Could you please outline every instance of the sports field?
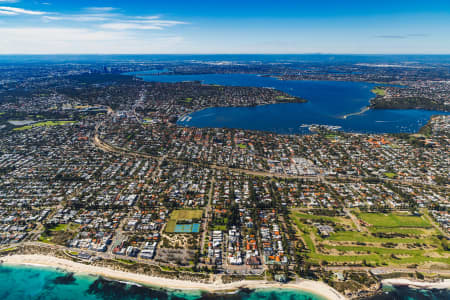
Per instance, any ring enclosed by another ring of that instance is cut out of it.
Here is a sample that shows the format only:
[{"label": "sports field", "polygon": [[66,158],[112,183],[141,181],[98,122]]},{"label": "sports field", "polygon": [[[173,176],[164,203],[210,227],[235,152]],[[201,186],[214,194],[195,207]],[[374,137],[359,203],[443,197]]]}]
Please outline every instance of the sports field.
[{"label": "sports field", "polygon": [[[190,210],[184,209],[186,210],[177,210],[173,211],[167,224],[165,232],[170,233],[174,233],[199,232],[199,224],[186,224],[185,220],[198,220],[202,218],[203,212],[202,210]],[[198,225],[198,228],[195,226]]]},{"label": "sports field", "polygon": [[74,124],[78,122],[72,121],[46,121],[44,122],[40,122],[29,125],[24,126],[12,129],[15,131],[19,131],[28,130],[37,127],[44,127],[57,126],[69,124]]}]

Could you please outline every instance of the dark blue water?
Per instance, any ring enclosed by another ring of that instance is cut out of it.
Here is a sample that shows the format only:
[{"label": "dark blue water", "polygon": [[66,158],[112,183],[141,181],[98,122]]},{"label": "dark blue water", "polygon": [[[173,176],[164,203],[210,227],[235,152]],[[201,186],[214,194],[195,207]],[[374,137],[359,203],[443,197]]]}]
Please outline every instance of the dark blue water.
[{"label": "dark blue water", "polygon": [[0,265],[0,300],[7,300],[120,300],[148,300],[152,299],[167,300],[255,300],[259,299],[276,300],[325,300],[320,297],[310,293],[295,290],[277,289],[243,290],[234,294],[224,295],[211,294],[200,291],[191,291],[169,290],[147,287],[139,285],[109,280],[92,276],[74,275],[70,277],[65,272],[54,269],[29,266],[18,266]]},{"label": "dark blue water", "polygon": [[209,84],[240,86],[271,87],[308,100],[308,103],[298,103],[278,104],[253,107],[230,107],[210,108],[195,112],[190,115],[191,119],[179,121],[179,125],[201,127],[237,128],[270,131],[281,133],[308,133],[307,129],[298,127],[303,124],[315,124],[341,126],[343,130],[348,132],[381,133],[416,132],[428,121],[431,116],[442,112],[419,110],[370,110],[361,114],[342,118],[347,114],[356,113],[369,104],[369,100],[375,96],[371,91],[376,84],[359,82],[319,81],[284,81],[273,78],[247,74],[208,74],[204,75],[146,75],[141,77],[147,81],[174,82],[197,80]]}]

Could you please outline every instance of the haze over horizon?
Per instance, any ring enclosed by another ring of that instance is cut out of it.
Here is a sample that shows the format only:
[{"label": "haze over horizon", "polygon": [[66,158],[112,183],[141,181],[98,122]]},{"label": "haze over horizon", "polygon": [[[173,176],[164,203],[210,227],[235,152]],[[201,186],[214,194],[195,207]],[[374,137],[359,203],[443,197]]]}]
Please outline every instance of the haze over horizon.
[{"label": "haze over horizon", "polygon": [[0,54],[218,54],[290,54],[313,53],[348,54],[450,54],[450,41],[448,34],[450,27],[450,2],[438,0],[431,3],[427,1],[359,1],[351,0],[343,2],[331,1],[288,1],[284,0],[268,3],[257,1],[240,1],[230,0],[227,4],[201,1],[183,1],[173,0],[156,2],[139,0],[131,1],[116,0],[78,1],[70,0],[66,1],[0,0]]}]

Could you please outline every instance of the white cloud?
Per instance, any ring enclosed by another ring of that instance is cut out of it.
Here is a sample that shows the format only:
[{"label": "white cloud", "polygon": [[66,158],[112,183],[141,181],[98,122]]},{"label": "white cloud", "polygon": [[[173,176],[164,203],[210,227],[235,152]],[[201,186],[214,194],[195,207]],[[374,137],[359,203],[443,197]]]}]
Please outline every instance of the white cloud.
[{"label": "white cloud", "polygon": [[12,15],[24,14],[29,15],[43,15],[47,13],[40,11],[38,11],[27,10],[20,8],[14,7],[0,6],[0,13],[2,13]]},{"label": "white cloud", "polygon": [[41,21],[33,26],[23,27],[22,23],[13,23],[8,20],[8,27],[0,26],[0,54],[55,54],[72,53],[76,54],[89,53],[171,53],[182,52],[180,44],[185,42],[180,36],[163,35],[163,29],[174,26],[187,23],[179,21],[163,19],[159,16],[131,16],[116,12],[114,7],[96,7],[84,8],[80,14],[68,14],[37,11],[7,6],[0,6],[0,15],[10,16],[19,15],[37,15]]},{"label": "white cloud", "polygon": [[111,7],[88,7],[84,9],[87,9],[85,10],[96,12],[108,12],[112,11],[117,10],[117,8]]},{"label": "white cloud", "polygon": [[109,14],[81,14],[79,15],[68,15],[42,16],[43,20],[48,22],[53,21],[65,21],[84,22],[98,22],[107,21],[113,16]]},{"label": "white cloud", "polygon": [[0,15],[17,15],[17,13],[9,11],[4,11],[0,10]]},{"label": "white cloud", "polygon": [[101,28],[105,29],[118,30],[131,30],[135,29],[136,30],[162,30],[163,28],[162,26],[148,25],[144,25],[133,23],[107,23],[101,25]]},{"label": "white cloud", "polygon": [[99,24],[93,24],[103,29],[114,30],[161,30],[165,28],[188,23],[180,21],[160,19],[162,18],[159,16],[129,16],[119,13],[110,12],[116,9],[112,7],[92,7],[90,8],[86,8],[87,13],[81,14],[65,15],[67,14],[56,14],[49,16],[43,16],[42,18],[44,22],[61,21],[86,22],[94,22]]},{"label": "white cloud", "polygon": [[161,30],[164,28],[182,24],[187,24],[189,23],[178,21],[158,19],[160,18],[157,16],[151,16],[147,17],[140,17],[133,19],[125,20],[118,22],[106,23],[101,25],[101,28],[115,30]]},{"label": "white cloud", "polygon": [[80,28],[36,28],[32,27],[10,28],[4,28],[0,27],[0,54],[95,54],[108,53],[112,54],[121,53],[182,53],[185,48],[182,46],[184,42],[182,38],[178,36],[150,35],[135,34],[135,32],[123,31],[95,30]]},{"label": "white cloud", "polygon": [[130,21],[134,23],[148,24],[152,24],[158,26],[162,26],[166,27],[171,26],[182,24],[187,24],[189,23],[179,21],[167,20],[162,20],[151,17],[151,19],[142,20]]}]

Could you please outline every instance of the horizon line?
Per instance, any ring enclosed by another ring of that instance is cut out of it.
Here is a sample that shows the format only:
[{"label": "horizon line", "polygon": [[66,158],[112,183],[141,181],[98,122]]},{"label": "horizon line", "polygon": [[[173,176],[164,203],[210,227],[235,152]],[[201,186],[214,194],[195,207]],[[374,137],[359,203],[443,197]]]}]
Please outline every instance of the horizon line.
[{"label": "horizon line", "polygon": [[56,55],[368,55],[372,56],[379,55],[440,55],[450,56],[450,53],[332,53],[312,52],[308,53],[303,53],[4,53],[0,53],[0,56],[16,55],[20,55],[24,56],[29,55],[39,55],[43,56]]}]

